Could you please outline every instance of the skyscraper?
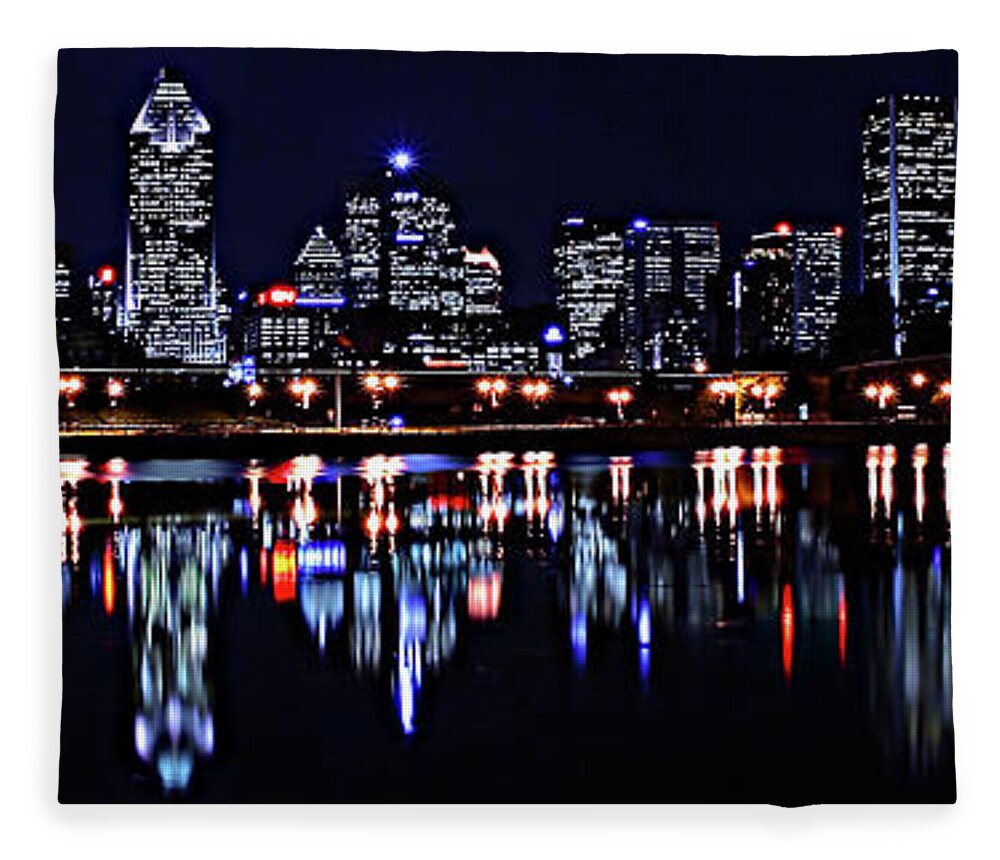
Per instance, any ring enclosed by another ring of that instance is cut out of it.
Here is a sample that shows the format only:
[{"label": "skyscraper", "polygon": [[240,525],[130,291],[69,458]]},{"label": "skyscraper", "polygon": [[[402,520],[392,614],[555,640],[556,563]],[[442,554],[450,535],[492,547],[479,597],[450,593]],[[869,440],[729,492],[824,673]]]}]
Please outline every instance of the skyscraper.
[{"label": "skyscraper", "polygon": [[465,310],[469,318],[486,318],[498,316],[501,312],[500,304],[502,291],[501,266],[496,256],[485,246],[478,252],[463,247],[463,260],[466,291]]},{"label": "skyscraper", "polygon": [[740,354],[752,358],[773,358],[792,354],[822,356],[828,353],[834,329],[842,279],[843,229],[838,225],[828,226],[779,222],[772,230],[753,235],[734,277],[734,305],[739,328],[738,347]]},{"label": "skyscraper", "polygon": [[627,364],[633,368],[651,370],[688,370],[699,359],[704,358],[707,350],[707,282],[720,271],[721,253],[719,230],[716,223],[668,221],[635,218],[625,230],[626,267],[627,287],[625,321]]},{"label": "skyscraper", "polygon": [[864,115],[862,135],[864,277],[866,289],[883,289],[891,296],[895,314],[895,354],[948,349],[950,345],[953,261],[955,175],[957,146],[956,107],[954,99],[925,95],[888,95],[880,97]]},{"label": "skyscraper", "polygon": [[[619,223],[572,216],[562,220],[556,237],[554,272],[557,289],[557,305],[567,321],[569,346],[568,357],[574,368],[599,362],[602,351],[613,350],[622,344],[626,317],[625,263],[624,230]],[[610,361],[605,353],[604,360]]]},{"label": "skyscraper", "polygon": [[322,226],[317,225],[296,259],[293,270],[295,284],[301,295],[325,298],[332,298],[342,295],[344,268],[343,257],[334,242],[326,234]]},{"label": "skyscraper", "polygon": [[362,310],[376,306],[383,300],[381,280],[382,241],[381,208],[379,195],[372,188],[358,187],[348,193],[345,206],[344,252],[345,256],[345,272],[348,298],[354,308]]},{"label": "skyscraper", "polygon": [[226,307],[221,300],[215,262],[214,209],[214,145],[210,124],[189,94],[186,86],[174,70],[160,69],[153,88],[132,125],[129,141],[129,209],[127,266],[122,318],[125,335],[142,347],[147,358],[192,363],[218,363],[225,360],[225,339],[221,329]]}]

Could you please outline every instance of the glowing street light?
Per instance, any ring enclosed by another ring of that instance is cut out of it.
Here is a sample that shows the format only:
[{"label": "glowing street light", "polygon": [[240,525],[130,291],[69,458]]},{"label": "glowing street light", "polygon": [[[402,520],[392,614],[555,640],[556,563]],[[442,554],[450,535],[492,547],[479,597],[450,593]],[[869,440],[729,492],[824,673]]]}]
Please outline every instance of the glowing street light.
[{"label": "glowing street light", "polygon": [[551,386],[546,380],[528,380],[523,383],[521,387],[521,392],[523,396],[537,408],[540,402],[548,398],[551,392]]},{"label": "glowing street light", "polygon": [[246,386],[246,393],[250,407],[254,407],[259,399],[263,396],[264,391],[263,386],[259,383],[255,382]]},{"label": "glowing street light", "polygon": [[508,392],[508,382],[502,377],[484,377],[476,381],[476,390],[479,395],[483,397],[489,397],[492,408],[496,409],[499,404],[499,400]]},{"label": "glowing street light", "polygon": [[289,384],[289,389],[294,396],[301,398],[303,410],[308,410],[311,398],[318,392],[318,386],[315,380],[307,377],[293,379]]},{"label": "glowing street light", "polygon": [[73,406],[76,398],[83,389],[84,385],[82,377],[78,376],[61,376],[59,384],[60,394],[65,397],[69,406]]},{"label": "glowing street light", "polygon": [[885,410],[889,401],[895,398],[896,394],[896,390],[894,386],[886,381],[882,383],[871,383],[866,386],[864,390],[864,394],[867,399],[871,401],[877,401],[879,410]]},{"label": "glowing street light", "polygon": [[697,358],[693,363],[692,367],[693,371],[697,374],[704,374],[708,369],[708,365],[706,361],[702,358]]},{"label": "glowing street light", "polygon": [[624,421],[624,408],[633,401],[634,397],[633,393],[629,387],[621,386],[609,390],[606,394],[607,401],[616,407],[619,421]]},{"label": "glowing street light", "polygon": [[125,391],[125,386],[122,380],[115,378],[110,378],[106,387],[106,392],[109,398],[111,407],[115,407],[118,401],[124,397]]},{"label": "glowing street light", "polygon": [[362,385],[372,398],[373,409],[378,410],[383,396],[396,393],[401,387],[401,379],[396,373],[378,373],[372,372],[365,375],[362,380]]},{"label": "glowing street light", "polygon": [[923,388],[927,382],[927,377],[923,372],[917,371],[911,375],[910,382],[913,387],[917,389]]}]

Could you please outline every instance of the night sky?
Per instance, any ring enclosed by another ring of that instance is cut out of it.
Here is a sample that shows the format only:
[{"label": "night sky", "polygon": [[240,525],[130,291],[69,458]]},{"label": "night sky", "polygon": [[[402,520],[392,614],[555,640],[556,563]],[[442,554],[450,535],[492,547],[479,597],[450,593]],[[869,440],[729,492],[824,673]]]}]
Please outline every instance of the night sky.
[{"label": "night sky", "polygon": [[217,257],[221,273],[231,288],[284,277],[314,223],[341,229],[345,183],[372,172],[396,143],[412,144],[423,169],[448,183],[458,203],[460,240],[469,245],[487,244],[500,255],[511,299],[516,304],[552,300],[551,245],[556,222],[567,210],[621,218],[639,214],[708,218],[721,222],[726,254],[734,253],[753,231],[782,219],[840,222],[848,229],[847,277],[854,283],[859,255],[859,112],[880,93],[957,94],[957,54],[949,51],[832,58],[435,53],[218,49],[105,49],[60,51],[54,173],[57,239],[71,245],[75,264],[85,270],[105,262],[124,265],[128,131],[162,64],[176,66],[212,125],[216,140]]}]

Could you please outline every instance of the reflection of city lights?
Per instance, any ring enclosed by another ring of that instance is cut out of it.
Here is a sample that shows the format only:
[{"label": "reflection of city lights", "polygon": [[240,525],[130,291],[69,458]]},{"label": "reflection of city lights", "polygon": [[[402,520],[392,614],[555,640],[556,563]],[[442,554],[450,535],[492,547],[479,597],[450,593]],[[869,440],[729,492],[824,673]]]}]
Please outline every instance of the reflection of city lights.
[{"label": "reflection of city lights", "polygon": [[467,609],[470,619],[480,621],[493,620],[498,617],[501,603],[502,578],[499,573],[495,572],[487,575],[475,575],[470,577],[467,590]]},{"label": "reflection of city lights", "polygon": [[622,503],[630,499],[630,479],[633,463],[631,456],[612,456],[610,460],[611,489],[612,497],[616,503]]},{"label": "reflection of city lights", "polygon": [[116,590],[113,540],[109,535],[104,546],[102,561],[102,585],[103,605],[106,614],[110,616],[114,612]]},{"label": "reflection of city lights", "polygon": [[928,444],[922,443],[914,447],[912,458],[914,473],[914,504],[918,522],[922,521],[925,508],[925,468],[928,462]]},{"label": "reflection of city lights", "polygon": [[843,581],[843,577],[840,577],[838,596],[838,606],[837,610],[838,626],[838,654],[841,667],[845,666],[846,660],[847,634],[848,632],[847,624],[848,620],[846,596],[845,586]]},{"label": "reflection of city lights", "polygon": [[782,591],[781,614],[781,637],[783,674],[786,682],[790,682],[792,675],[794,648],[794,606],[791,585],[785,584]]},{"label": "reflection of city lights", "polygon": [[275,542],[272,557],[272,583],[275,602],[290,602],[295,600],[298,570],[297,565],[298,554],[296,544],[289,540],[282,539]]}]

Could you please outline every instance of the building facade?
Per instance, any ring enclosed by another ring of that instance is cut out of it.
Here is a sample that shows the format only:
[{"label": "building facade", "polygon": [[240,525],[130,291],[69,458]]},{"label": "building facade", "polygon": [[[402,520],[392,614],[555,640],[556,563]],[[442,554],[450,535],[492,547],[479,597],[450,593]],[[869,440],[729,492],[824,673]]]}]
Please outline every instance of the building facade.
[{"label": "building facade", "polygon": [[617,350],[620,356],[626,323],[625,240],[624,229],[620,223],[573,216],[563,219],[557,233],[554,256],[554,275],[557,291],[557,305],[566,322],[568,343],[567,352],[568,362],[574,369],[602,363],[621,363],[610,356]]},{"label": "building facade", "polygon": [[192,99],[184,82],[173,70],[162,69],[132,126],[129,138],[129,205],[127,266],[121,318],[125,335],[141,347],[147,358],[197,364],[224,363],[226,346],[223,328],[226,312],[216,275],[214,196],[214,144],[210,123]]},{"label": "building facade", "polygon": [[862,160],[863,251],[865,288],[887,291],[894,307],[894,348],[896,355],[950,349],[952,296],[957,114],[955,99],[926,95],[888,95],[880,97],[864,115],[861,136]]}]

